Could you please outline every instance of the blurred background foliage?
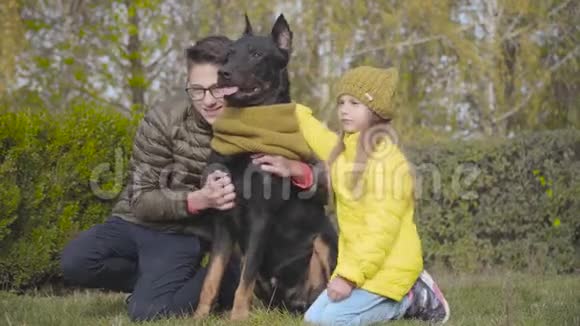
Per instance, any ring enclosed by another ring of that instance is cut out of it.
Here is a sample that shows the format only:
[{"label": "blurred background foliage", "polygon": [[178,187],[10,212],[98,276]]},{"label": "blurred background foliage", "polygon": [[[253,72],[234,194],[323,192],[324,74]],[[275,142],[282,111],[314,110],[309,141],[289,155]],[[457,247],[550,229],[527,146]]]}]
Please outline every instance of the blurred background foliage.
[{"label": "blurred background foliage", "polygon": [[580,69],[580,3],[572,0],[332,0],[325,1],[234,0],[116,0],[94,1],[72,0],[3,0],[0,8],[0,97],[14,104],[14,108],[43,106],[52,111],[63,110],[74,99],[90,100],[130,115],[157,104],[169,95],[181,91],[185,80],[184,48],[201,38],[213,34],[223,34],[234,39],[240,35],[244,24],[243,15],[247,11],[257,32],[268,33],[277,15],[284,12],[294,33],[293,55],[290,66],[293,99],[311,106],[333,127],[336,123],[331,109],[334,104],[332,87],[339,75],[350,67],[363,64],[397,67],[401,72],[398,101],[401,113],[396,122],[399,131],[410,139],[479,138],[486,136],[512,136],[523,131],[580,127],[579,101]]}]

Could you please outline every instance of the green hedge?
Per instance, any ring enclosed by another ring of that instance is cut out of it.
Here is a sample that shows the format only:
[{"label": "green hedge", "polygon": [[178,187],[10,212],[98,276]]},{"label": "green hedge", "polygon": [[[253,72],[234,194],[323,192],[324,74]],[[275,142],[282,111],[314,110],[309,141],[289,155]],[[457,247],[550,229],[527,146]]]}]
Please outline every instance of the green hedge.
[{"label": "green hedge", "polygon": [[[117,180],[119,175],[114,166],[115,161],[126,162],[133,137],[134,123],[114,112],[85,105],[75,105],[63,114],[51,115],[43,111],[28,111],[10,112],[5,108],[0,111],[0,288],[25,286],[37,284],[57,275],[57,255],[67,240],[79,231],[101,221],[109,214],[113,201],[107,199],[118,190]],[[100,186],[100,196],[96,196],[90,185],[91,176],[99,165],[102,170],[94,184]]]},{"label": "green hedge", "polygon": [[580,130],[564,130],[522,135],[515,139],[504,141],[475,141],[467,143],[437,144],[407,149],[407,154],[416,166],[418,190],[417,223],[422,240],[427,266],[438,264],[455,270],[474,271],[500,266],[511,269],[544,272],[571,272],[579,268],[580,208]]},{"label": "green hedge", "polygon": [[[460,271],[475,271],[498,266],[521,270],[569,272],[578,267],[578,247],[580,228],[580,130],[530,134],[516,139],[498,143],[476,142],[432,145],[408,148],[408,156],[417,166],[419,181],[417,224],[422,238],[427,266],[440,265]],[[54,116],[42,111],[30,112],[16,112],[0,111],[0,287],[18,288],[38,284],[58,276],[57,259],[62,246],[77,233],[106,218],[121,186],[119,179],[124,179],[136,123],[110,111],[83,105],[77,105]],[[96,172],[98,176],[99,193],[90,186]]]}]

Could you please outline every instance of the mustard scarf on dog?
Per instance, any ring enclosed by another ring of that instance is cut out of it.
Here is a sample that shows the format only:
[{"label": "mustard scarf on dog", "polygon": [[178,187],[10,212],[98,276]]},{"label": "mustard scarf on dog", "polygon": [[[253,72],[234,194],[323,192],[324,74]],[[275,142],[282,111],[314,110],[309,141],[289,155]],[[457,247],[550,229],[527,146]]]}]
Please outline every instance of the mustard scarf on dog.
[{"label": "mustard scarf on dog", "polygon": [[295,115],[295,103],[269,105],[240,108],[226,107],[220,116],[213,124],[213,138],[211,142],[211,148],[223,155],[230,155],[247,152],[252,153],[262,153],[274,155],[280,155],[293,160],[303,160],[311,157],[312,153],[301,133],[298,121]]}]

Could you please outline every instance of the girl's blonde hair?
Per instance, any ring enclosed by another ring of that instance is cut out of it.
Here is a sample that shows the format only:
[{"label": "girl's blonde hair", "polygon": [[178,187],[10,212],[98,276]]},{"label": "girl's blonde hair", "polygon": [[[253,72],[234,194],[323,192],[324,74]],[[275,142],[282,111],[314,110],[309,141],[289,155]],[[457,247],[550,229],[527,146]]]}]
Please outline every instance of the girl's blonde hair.
[{"label": "girl's blonde hair", "polygon": [[[366,168],[369,157],[377,148],[377,146],[387,139],[393,143],[397,143],[396,134],[391,124],[391,119],[382,118],[371,110],[372,115],[369,127],[364,130],[360,131],[360,136],[357,143],[357,149],[355,159],[354,170],[351,177],[348,181],[348,185],[351,191],[360,190],[361,182],[363,180],[362,175]],[[338,141],[331,152],[327,164],[329,184],[329,189],[332,189],[330,177],[331,173],[331,167],[338,157],[345,149],[344,139],[345,131],[341,129]]]}]

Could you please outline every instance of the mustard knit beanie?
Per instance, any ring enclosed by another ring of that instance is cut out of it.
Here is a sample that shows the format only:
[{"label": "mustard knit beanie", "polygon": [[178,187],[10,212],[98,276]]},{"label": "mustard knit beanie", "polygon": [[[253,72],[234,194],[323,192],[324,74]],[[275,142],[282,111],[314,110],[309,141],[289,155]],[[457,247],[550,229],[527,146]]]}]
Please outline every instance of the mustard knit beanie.
[{"label": "mustard knit beanie", "polygon": [[363,103],[382,118],[387,119],[391,119],[395,116],[394,107],[394,96],[398,81],[398,71],[394,68],[383,69],[367,66],[361,66],[348,71],[341,77],[336,86],[337,97],[346,94],[353,96]]}]

